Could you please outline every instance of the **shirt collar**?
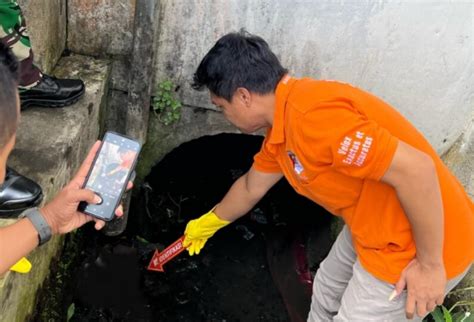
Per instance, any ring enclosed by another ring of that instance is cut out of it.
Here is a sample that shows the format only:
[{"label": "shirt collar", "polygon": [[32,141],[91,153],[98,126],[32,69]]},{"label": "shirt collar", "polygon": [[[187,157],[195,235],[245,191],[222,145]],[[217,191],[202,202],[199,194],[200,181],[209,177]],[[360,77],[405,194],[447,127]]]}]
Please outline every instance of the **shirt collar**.
[{"label": "shirt collar", "polygon": [[268,144],[279,144],[285,141],[284,123],[285,115],[285,109],[288,97],[291,89],[296,80],[288,75],[285,75],[280,81],[277,86],[275,93],[275,108],[273,122],[271,129],[269,131],[269,135]]}]

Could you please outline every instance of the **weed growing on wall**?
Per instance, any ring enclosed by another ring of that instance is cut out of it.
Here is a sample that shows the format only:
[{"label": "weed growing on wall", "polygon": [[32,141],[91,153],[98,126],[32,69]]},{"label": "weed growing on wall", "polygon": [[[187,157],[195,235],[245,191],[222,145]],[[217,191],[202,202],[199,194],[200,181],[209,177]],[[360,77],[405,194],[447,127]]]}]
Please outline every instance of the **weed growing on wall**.
[{"label": "weed growing on wall", "polygon": [[160,83],[157,88],[155,95],[152,100],[152,105],[154,112],[158,114],[160,121],[166,125],[172,124],[180,119],[182,103],[174,97],[175,87],[172,81],[167,80]]}]

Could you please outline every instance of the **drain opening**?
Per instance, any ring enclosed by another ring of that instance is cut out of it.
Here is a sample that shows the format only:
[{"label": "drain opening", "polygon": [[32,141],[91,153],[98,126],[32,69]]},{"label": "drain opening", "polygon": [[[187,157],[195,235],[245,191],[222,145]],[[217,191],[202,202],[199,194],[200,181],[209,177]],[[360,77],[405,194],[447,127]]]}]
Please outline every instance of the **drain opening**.
[{"label": "drain opening", "polygon": [[132,203],[128,228],[123,236],[112,238],[99,235],[93,231],[87,232],[85,255],[78,272],[73,301],[77,304],[73,320],[83,318],[110,321],[133,319],[137,321],[305,321],[310,304],[312,276],[331,246],[330,217],[325,210],[295,193],[285,180],[280,181],[247,215],[216,233],[208,242],[200,255],[191,257],[184,253],[165,265],[165,273],[147,272],[145,268],[155,248],[163,248],[182,236],[187,222],[202,215],[218,203],[235,180],[247,171],[262,143],[262,137],[232,134],[222,134],[200,138],[183,144],[171,152],[153,168]]}]

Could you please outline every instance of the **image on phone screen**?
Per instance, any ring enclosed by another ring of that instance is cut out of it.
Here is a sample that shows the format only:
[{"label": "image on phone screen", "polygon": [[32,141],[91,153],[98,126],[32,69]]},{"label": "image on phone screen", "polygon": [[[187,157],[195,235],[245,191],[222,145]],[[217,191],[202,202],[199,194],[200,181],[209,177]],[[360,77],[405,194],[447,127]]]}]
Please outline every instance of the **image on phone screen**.
[{"label": "image on phone screen", "polygon": [[133,170],[139,152],[140,146],[138,142],[114,133],[107,132],[104,138],[102,145],[85,185],[85,188],[93,191],[99,195],[102,199],[101,203],[96,205],[92,204],[82,205],[82,211],[91,215],[108,220],[112,219],[116,208],[127,185],[130,175]]}]

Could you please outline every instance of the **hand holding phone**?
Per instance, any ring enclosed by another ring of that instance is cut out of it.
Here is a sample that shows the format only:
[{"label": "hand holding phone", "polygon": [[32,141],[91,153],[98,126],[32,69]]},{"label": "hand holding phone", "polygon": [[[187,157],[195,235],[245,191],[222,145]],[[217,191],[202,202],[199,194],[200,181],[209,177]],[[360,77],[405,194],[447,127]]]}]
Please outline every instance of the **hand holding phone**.
[{"label": "hand holding phone", "polygon": [[135,167],[139,152],[141,147],[139,142],[125,136],[112,132],[107,132],[104,137],[103,141],[86,178],[83,188],[91,190],[102,199],[98,204],[80,203],[79,210],[84,213],[99,219],[106,221],[113,219],[115,210],[119,204],[122,196],[126,189],[130,177]]},{"label": "hand holding phone", "polygon": [[[50,227],[53,234],[62,234],[70,232],[93,220],[95,221],[95,227],[98,231],[106,225],[104,221],[87,215],[82,212],[78,211],[78,206],[81,201],[85,201],[89,203],[97,203],[99,200],[98,196],[90,190],[82,189],[87,176],[100,147],[100,141],[97,141],[93,146],[73,179],[50,201],[41,208],[40,211]],[[119,216],[123,215],[123,211],[120,205],[115,211],[115,215]],[[131,181],[126,189],[131,188]]]}]

